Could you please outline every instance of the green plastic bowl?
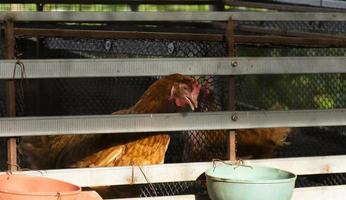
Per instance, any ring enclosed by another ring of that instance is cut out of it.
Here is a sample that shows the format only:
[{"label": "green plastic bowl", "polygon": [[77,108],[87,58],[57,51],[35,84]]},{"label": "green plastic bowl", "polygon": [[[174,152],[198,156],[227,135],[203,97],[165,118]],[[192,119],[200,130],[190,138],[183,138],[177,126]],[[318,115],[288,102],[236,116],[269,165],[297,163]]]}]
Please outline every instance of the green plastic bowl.
[{"label": "green plastic bowl", "polygon": [[207,170],[206,172],[207,188],[209,196],[212,200],[290,200],[292,196],[295,184],[296,176],[295,174],[289,172],[274,168],[255,166],[230,166],[227,165],[223,166],[219,166]]}]

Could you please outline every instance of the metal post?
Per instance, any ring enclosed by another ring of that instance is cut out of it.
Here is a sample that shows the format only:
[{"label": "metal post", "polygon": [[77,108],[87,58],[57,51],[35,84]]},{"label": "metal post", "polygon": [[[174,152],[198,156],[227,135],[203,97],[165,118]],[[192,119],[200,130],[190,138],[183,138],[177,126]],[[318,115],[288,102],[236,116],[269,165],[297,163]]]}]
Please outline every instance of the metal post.
[{"label": "metal post", "polygon": [[[226,37],[228,48],[228,56],[231,57],[235,57],[236,53],[235,40],[235,25],[234,21],[230,18],[227,25],[226,32]],[[227,158],[230,160],[236,160],[236,132],[233,130],[231,130],[228,135],[227,140],[227,147],[228,153]],[[235,79],[234,75],[229,77],[229,82],[228,86],[229,90],[229,94],[228,99],[229,97],[228,108],[230,110],[235,110],[235,98],[236,100],[235,91]],[[231,67],[236,67],[237,63],[233,62]]]},{"label": "metal post", "polygon": [[[14,23],[12,19],[7,19],[5,22],[5,58],[8,59],[13,59],[15,56],[15,44],[14,27]],[[15,117],[16,115],[16,105],[15,88],[15,84],[14,80],[8,80],[6,84],[6,97],[7,115],[10,117]],[[18,170],[17,169],[17,149],[16,138],[9,138],[7,141],[7,157],[8,169],[12,171]]]}]

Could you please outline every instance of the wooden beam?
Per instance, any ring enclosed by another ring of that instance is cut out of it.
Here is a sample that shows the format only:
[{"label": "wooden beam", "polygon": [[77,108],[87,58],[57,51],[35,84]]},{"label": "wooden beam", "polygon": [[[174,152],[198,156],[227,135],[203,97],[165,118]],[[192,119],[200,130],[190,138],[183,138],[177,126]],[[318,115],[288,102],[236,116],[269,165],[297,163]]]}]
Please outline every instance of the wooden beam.
[{"label": "wooden beam", "polygon": [[[233,20],[230,18],[227,24],[226,34],[226,38],[228,47],[228,56],[231,57],[235,57],[236,55],[235,31],[236,26]],[[227,158],[232,161],[236,160],[236,131],[234,130],[230,130],[228,135],[227,136]],[[235,81],[235,77],[233,76],[229,76],[228,87],[228,109],[231,111],[235,110],[236,100],[236,96],[235,92],[236,90]],[[236,67],[236,63],[233,63],[231,67]]]},{"label": "wooden beam", "polygon": [[[5,22],[5,58],[8,59],[13,59],[15,56],[15,44],[14,25],[13,20],[9,19],[8,18]],[[7,116],[10,117],[15,117],[16,115],[16,107],[15,86],[15,81],[13,80],[8,80],[6,84],[6,100]],[[18,170],[17,169],[17,149],[16,138],[10,138],[8,139],[7,140],[7,157],[8,169],[12,171]]]}]

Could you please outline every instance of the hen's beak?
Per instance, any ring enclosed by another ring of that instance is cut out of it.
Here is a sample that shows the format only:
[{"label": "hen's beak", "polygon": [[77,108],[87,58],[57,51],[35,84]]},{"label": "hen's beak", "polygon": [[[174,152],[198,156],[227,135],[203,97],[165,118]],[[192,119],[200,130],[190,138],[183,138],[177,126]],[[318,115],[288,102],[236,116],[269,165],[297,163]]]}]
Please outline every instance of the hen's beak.
[{"label": "hen's beak", "polygon": [[198,109],[198,104],[197,97],[199,96],[194,97],[194,95],[190,95],[192,96],[185,96],[185,98],[189,105],[192,111],[194,111],[197,107]]}]

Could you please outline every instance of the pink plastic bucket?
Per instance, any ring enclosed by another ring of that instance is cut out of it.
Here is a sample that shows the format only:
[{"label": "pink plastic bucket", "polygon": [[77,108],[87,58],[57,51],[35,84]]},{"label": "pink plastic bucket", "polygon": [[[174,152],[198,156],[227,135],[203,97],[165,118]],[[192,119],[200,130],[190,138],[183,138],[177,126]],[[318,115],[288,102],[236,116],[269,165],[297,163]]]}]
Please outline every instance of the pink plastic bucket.
[{"label": "pink plastic bucket", "polygon": [[24,175],[9,175],[5,174],[0,176],[0,200],[77,200],[81,192],[81,187],[62,181],[43,177]]}]

